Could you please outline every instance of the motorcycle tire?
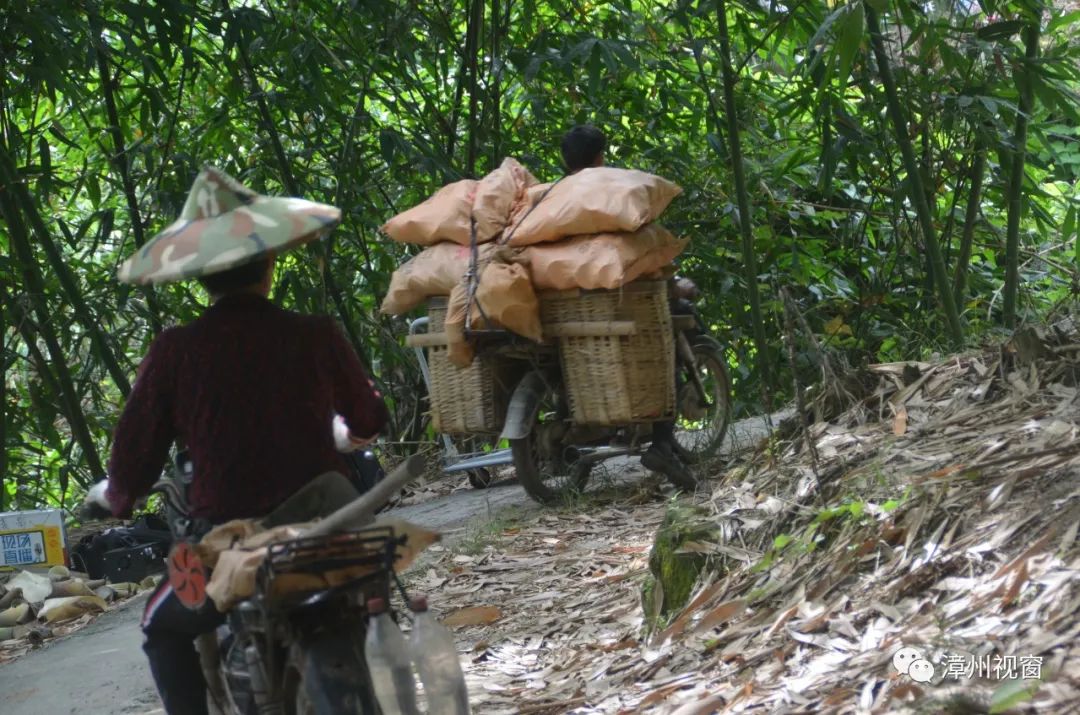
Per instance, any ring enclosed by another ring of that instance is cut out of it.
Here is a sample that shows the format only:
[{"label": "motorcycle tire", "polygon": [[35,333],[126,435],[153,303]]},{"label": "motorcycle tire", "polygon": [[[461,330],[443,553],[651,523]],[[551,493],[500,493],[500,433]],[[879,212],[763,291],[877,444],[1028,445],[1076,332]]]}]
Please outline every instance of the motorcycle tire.
[{"label": "motorcycle tire", "polygon": [[[726,367],[724,349],[715,339],[703,335],[692,338],[691,345],[696,363],[692,368],[680,363],[680,371],[691,369],[698,371],[712,404],[703,406],[690,379],[684,379],[678,395],[678,415],[675,438],[677,454],[690,456],[688,461],[698,462],[715,456],[722,446],[732,418],[731,382]],[[702,425],[694,429],[693,424]]]},{"label": "motorcycle tire", "polygon": [[468,470],[467,475],[470,485],[475,489],[487,489],[494,481],[494,476],[490,470],[486,468],[481,467],[474,469]]},{"label": "motorcycle tire", "polygon": [[522,438],[509,440],[517,479],[529,496],[539,503],[547,505],[563,503],[567,498],[584,491],[592,471],[592,463],[582,463],[575,460],[568,462],[563,454],[553,457],[541,450],[542,434],[546,429],[553,429],[566,418],[556,404],[559,387],[549,384],[541,400],[529,434]]}]

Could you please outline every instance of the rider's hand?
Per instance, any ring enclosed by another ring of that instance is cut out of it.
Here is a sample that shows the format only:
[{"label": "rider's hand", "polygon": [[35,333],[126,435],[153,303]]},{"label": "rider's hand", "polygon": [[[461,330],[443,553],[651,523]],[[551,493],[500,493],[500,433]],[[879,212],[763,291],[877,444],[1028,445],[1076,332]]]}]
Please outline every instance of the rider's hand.
[{"label": "rider's hand", "polygon": [[335,415],[333,422],[333,434],[336,449],[340,452],[345,453],[352,452],[365,447],[375,441],[375,437],[367,438],[358,438],[352,435],[344,419],[341,415]]},{"label": "rider's hand", "polygon": [[111,518],[113,514],[106,495],[109,480],[105,479],[95,484],[89,491],[79,511],[80,518],[86,521],[101,520]]}]

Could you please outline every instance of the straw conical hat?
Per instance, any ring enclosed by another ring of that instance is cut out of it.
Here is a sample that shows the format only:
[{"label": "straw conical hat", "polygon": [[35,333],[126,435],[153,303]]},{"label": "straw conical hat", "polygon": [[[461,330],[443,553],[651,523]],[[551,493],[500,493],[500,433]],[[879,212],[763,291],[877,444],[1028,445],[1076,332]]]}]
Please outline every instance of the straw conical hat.
[{"label": "straw conical hat", "polygon": [[316,239],[330,230],[340,221],[341,213],[338,208],[297,198],[268,197],[257,194],[219,170],[209,167],[200,172],[193,185],[179,219],[148,242],[119,267],[119,281],[138,284],[166,283],[218,273],[258,259],[268,254],[276,254]]}]

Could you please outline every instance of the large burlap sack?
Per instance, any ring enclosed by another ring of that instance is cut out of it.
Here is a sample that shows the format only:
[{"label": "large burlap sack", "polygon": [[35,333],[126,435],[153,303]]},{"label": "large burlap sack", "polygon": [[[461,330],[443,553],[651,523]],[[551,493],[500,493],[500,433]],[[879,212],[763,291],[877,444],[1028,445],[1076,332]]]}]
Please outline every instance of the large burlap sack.
[{"label": "large burlap sack", "polygon": [[517,206],[515,221],[506,231],[506,242],[512,246],[523,246],[586,234],[634,231],[655,220],[681,191],[679,186],[660,177],[640,171],[608,167],[586,168],[554,184],[549,190],[533,187],[526,196],[534,203]]},{"label": "large burlap sack", "polygon": [[[501,328],[509,330],[539,342],[542,338],[539,303],[527,268],[519,263],[507,263],[503,254],[491,258],[482,268],[471,308],[471,325],[473,329]],[[448,360],[459,368],[469,367],[475,356],[475,346],[465,335],[466,316],[468,308],[468,280],[462,279],[450,292],[444,326],[448,347]]]},{"label": "large burlap sack", "polygon": [[476,180],[466,179],[446,185],[424,202],[393,217],[382,226],[382,231],[398,242],[431,245],[443,240],[469,246],[471,238],[471,213],[478,184]]},{"label": "large burlap sack", "polygon": [[521,259],[529,265],[534,287],[538,290],[597,289],[616,289],[632,281],[657,271],[671,263],[687,246],[689,240],[677,238],[659,224],[652,223],[632,233],[610,233],[588,236],[580,236],[562,241],[529,246],[521,251]]},{"label": "large burlap sack", "polygon": [[476,223],[477,239],[479,243],[490,241],[498,236],[509,224],[513,208],[523,202],[528,189],[538,182],[527,169],[514,159],[507,157],[502,163],[500,167],[480,180],[477,186],[473,206],[473,215]]},{"label": "large burlap sack", "polygon": [[[454,287],[449,295],[444,323],[444,331],[447,337],[448,347],[448,360],[457,367],[464,368],[470,366],[475,356],[475,350],[473,344],[465,338],[465,326],[468,307],[468,290],[467,281],[462,279]],[[472,324],[478,328],[478,317],[474,307]]]},{"label": "large burlap sack", "polygon": [[[450,242],[442,242],[429,247],[398,268],[392,275],[390,285],[380,309],[383,314],[400,315],[408,312],[430,297],[447,295],[461,280],[469,266],[470,247]],[[495,247],[491,244],[478,246],[478,260],[485,261]]]},{"label": "large burlap sack", "polygon": [[543,339],[538,300],[528,271],[523,265],[494,261],[488,264],[481,275],[475,296],[478,309],[491,325],[509,330],[538,342]]},{"label": "large burlap sack", "polygon": [[525,190],[512,207],[508,229],[504,238],[512,240],[514,229],[538,203],[540,203],[555,184],[551,182],[535,185]]}]

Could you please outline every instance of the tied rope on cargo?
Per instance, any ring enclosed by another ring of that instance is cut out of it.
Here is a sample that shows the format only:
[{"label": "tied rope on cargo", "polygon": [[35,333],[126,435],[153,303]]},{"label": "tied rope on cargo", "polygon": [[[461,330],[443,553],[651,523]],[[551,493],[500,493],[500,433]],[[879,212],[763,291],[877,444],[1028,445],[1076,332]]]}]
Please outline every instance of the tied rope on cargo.
[{"label": "tied rope on cargo", "polygon": [[517,221],[508,234],[497,241],[497,245],[507,245],[512,238],[517,228],[521,226],[536,208],[565,177],[559,178],[546,189],[537,201],[530,206],[520,220]]},{"label": "tied rope on cargo", "polygon": [[467,283],[467,297],[465,317],[465,335],[470,337],[472,330],[471,318],[473,305],[475,304],[485,325],[490,325],[490,322],[482,307],[476,299],[476,292],[479,284],[478,247],[476,224],[475,216],[470,212],[470,255],[469,266],[465,275]]},{"label": "tied rope on cargo", "polygon": [[[470,255],[469,266],[465,275],[467,282],[467,297],[465,319],[465,333],[467,337],[472,334],[472,310],[474,303],[485,325],[492,325],[476,296],[479,283],[480,269],[479,271],[478,243],[475,217],[470,210]],[[537,201],[530,206],[522,217],[508,233],[497,241],[497,245],[506,245],[512,238],[517,227],[519,227],[564,177],[560,177],[547,188]]]}]

